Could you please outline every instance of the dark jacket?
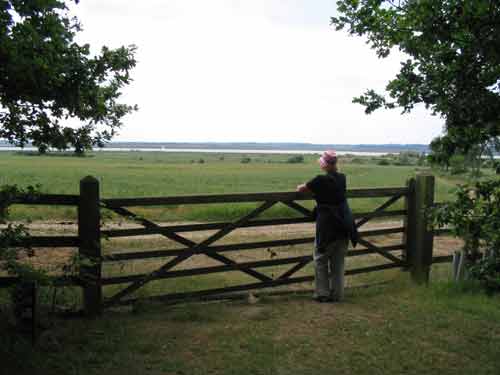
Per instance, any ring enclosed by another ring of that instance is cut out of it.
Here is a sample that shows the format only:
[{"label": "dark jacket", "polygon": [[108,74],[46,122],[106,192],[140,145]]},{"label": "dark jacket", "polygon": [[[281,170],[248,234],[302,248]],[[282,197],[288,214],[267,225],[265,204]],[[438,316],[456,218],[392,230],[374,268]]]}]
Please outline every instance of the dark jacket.
[{"label": "dark jacket", "polygon": [[341,238],[348,238],[351,242],[353,247],[356,247],[359,236],[351,210],[346,199],[345,201],[337,205],[327,204],[318,204],[314,210],[316,223],[316,246],[319,252],[321,252],[334,241]]},{"label": "dark jacket", "polygon": [[331,172],[324,175],[318,175],[306,184],[309,189],[313,192],[317,205],[315,209],[316,231],[316,246],[319,252],[321,252],[334,241],[341,238],[349,238],[355,247],[358,240],[358,234],[352,214],[346,198],[346,175],[336,172]]}]

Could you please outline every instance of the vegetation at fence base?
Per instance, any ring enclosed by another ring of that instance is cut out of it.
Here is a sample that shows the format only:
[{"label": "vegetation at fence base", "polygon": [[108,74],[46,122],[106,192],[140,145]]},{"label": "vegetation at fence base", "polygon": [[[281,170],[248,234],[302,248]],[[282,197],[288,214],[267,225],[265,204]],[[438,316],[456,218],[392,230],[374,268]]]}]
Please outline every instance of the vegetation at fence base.
[{"label": "vegetation at fence base", "polygon": [[464,251],[467,258],[467,265],[471,270],[471,276],[481,281],[484,286],[490,291],[500,291],[500,180],[478,181],[472,185],[464,185],[457,188],[454,200],[438,206],[431,212],[434,223],[437,227],[449,226],[454,234],[464,240]]},{"label": "vegetation at fence base", "polygon": [[345,302],[338,304],[319,304],[312,301],[310,294],[300,294],[282,297],[265,297],[252,304],[244,301],[205,304],[161,305],[143,305],[130,312],[110,312],[96,320],[63,320],[42,336],[38,346],[34,348],[20,344],[7,345],[7,336],[1,335],[2,369],[8,374],[90,374],[174,374],[289,374],[293,375],[331,373],[368,375],[389,374],[433,374],[446,375],[459,374],[496,375],[499,366],[500,326],[499,297],[488,298],[472,284],[450,284],[443,280],[434,280],[428,288],[410,286],[403,277],[392,283],[368,288],[347,290]]},{"label": "vegetation at fence base", "polygon": [[[5,185],[0,188],[0,224],[4,224],[0,228],[0,276],[7,275],[14,278],[14,282],[10,286],[8,292],[9,297],[6,301],[0,298],[0,319],[12,322],[23,331],[27,323],[31,324],[30,329],[38,325],[34,304],[39,304],[35,297],[40,287],[53,289],[56,278],[49,274],[48,270],[41,267],[35,267],[28,260],[35,255],[30,245],[31,236],[27,227],[23,224],[15,224],[9,221],[9,206],[20,199],[37,200],[40,196],[40,185],[23,188],[16,185]],[[79,256],[73,256],[67,264],[63,264],[57,277],[74,276],[81,265],[88,265],[89,261]],[[27,314],[30,318],[26,319],[26,309],[32,310]],[[54,298],[52,304],[53,309],[56,303]],[[10,309],[4,309],[7,305]]]},{"label": "vegetation at fence base", "polygon": [[34,281],[41,278],[42,275],[37,272],[31,267],[25,263],[19,261],[20,252],[24,252],[28,255],[32,255],[31,249],[27,248],[20,248],[19,244],[26,241],[29,237],[29,233],[26,227],[22,224],[17,224],[7,223],[10,205],[19,197],[26,197],[35,198],[38,193],[39,187],[28,186],[27,188],[21,188],[16,185],[5,185],[0,188],[0,223],[5,225],[0,230],[0,269],[8,272],[9,274],[18,276],[25,281]]},{"label": "vegetation at fence base", "polygon": [[[31,307],[33,293],[35,283],[47,283],[48,278],[43,270],[38,270],[27,263],[20,260],[22,252],[28,256],[34,255],[30,248],[23,248],[18,245],[29,237],[29,233],[26,227],[21,224],[15,224],[9,223],[5,224],[8,218],[9,206],[17,199],[22,196],[28,196],[32,198],[37,194],[37,188],[30,186],[26,189],[20,188],[16,185],[5,185],[0,188],[0,223],[6,225],[0,229],[0,271],[4,271],[11,276],[15,276],[17,280],[10,290],[10,300],[14,316],[18,325],[21,325],[26,322],[24,312],[27,306]],[[31,322],[34,318],[34,311],[31,314]],[[1,313],[0,319],[4,319]]]}]

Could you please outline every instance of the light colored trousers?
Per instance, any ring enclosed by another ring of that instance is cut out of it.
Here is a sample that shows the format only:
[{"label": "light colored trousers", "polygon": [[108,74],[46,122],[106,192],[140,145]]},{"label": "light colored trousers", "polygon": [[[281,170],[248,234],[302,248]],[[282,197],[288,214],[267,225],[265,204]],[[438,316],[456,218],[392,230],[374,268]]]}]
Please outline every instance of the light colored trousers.
[{"label": "light colored trousers", "polygon": [[335,241],[330,244],[323,253],[319,253],[315,247],[314,251],[315,273],[315,297],[331,297],[335,300],[342,300],[344,296],[344,277],[345,257],[348,247],[348,238],[343,238]]}]

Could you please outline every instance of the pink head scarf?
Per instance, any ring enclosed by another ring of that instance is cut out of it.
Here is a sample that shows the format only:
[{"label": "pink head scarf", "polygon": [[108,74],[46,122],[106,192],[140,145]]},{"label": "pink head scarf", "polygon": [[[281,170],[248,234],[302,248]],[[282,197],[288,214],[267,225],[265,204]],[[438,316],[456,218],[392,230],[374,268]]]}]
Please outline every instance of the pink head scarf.
[{"label": "pink head scarf", "polygon": [[319,163],[322,168],[326,167],[328,164],[332,164],[336,162],[337,158],[337,155],[335,151],[333,150],[326,150],[318,160]]}]

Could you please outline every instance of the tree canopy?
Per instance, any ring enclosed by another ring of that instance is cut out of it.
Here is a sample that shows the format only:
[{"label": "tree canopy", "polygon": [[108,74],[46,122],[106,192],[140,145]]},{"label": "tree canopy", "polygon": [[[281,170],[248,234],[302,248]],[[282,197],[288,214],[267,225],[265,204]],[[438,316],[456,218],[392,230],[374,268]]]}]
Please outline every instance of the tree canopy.
[{"label": "tree canopy", "polygon": [[[30,142],[42,152],[51,147],[62,150],[73,147],[78,154],[94,146],[99,146],[111,139],[121,125],[124,116],[137,108],[119,102],[122,88],[131,82],[130,71],[136,64],[134,57],[135,45],[113,49],[103,47],[98,55],[91,54],[90,45],[76,43],[75,38],[82,28],[78,20],[70,15],[66,0],[0,0],[0,137],[18,146],[23,146]],[[68,119],[76,119],[79,125],[69,125]]]},{"label": "tree canopy", "polygon": [[496,0],[448,0],[444,1],[428,0],[337,0],[338,15],[330,20],[337,30],[346,29],[351,35],[364,36],[380,58],[386,58],[396,47],[409,57],[401,65],[399,73],[386,86],[387,96],[370,89],[352,101],[365,105],[367,114],[379,108],[401,108],[403,112],[410,112],[419,102],[445,119],[445,131],[451,141],[467,151],[469,146],[483,143],[500,135],[500,2]]}]

